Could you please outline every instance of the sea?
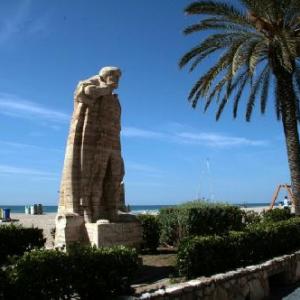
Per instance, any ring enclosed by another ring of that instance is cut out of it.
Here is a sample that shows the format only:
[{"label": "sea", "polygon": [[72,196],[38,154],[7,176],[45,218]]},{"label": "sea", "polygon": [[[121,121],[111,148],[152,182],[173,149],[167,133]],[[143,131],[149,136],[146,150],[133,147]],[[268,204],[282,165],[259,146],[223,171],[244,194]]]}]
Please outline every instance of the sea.
[{"label": "sea", "polygon": [[[160,209],[170,207],[174,207],[177,205],[129,205],[130,209],[131,212],[135,214],[144,213],[157,213]],[[0,208],[5,208],[10,209],[11,214],[12,213],[25,213],[25,205],[0,205]],[[234,205],[242,207],[247,207],[249,208],[269,206],[271,204],[269,203],[232,203],[232,205]],[[57,206],[43,206],[43,212],[46,213],[53,213],[57,212]]]}]

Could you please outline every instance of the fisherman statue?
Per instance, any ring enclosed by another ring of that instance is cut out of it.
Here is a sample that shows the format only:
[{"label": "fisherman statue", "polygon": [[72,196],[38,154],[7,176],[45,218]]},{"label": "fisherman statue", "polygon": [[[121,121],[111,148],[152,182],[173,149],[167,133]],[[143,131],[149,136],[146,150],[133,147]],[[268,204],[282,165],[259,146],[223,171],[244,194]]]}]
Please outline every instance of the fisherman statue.
[{"label": "fisherman statue", "polygon": [[105,67],[100,70],[99,74],[78,83],[74,96],[74,109],[66,149],[60,192],[57,220],[57,228],[59,224],[68,227],[67,223],[75,223],[71,227],[82,227],[82,223],[115,223],[137,222],[136,217],[126,211],[123,180],[124,174],[124,164],[121,153],[120,133],[121,129],[121,108],[118,95],[113,92],[118,86],[121,75],[120,69],[116,67]]}]

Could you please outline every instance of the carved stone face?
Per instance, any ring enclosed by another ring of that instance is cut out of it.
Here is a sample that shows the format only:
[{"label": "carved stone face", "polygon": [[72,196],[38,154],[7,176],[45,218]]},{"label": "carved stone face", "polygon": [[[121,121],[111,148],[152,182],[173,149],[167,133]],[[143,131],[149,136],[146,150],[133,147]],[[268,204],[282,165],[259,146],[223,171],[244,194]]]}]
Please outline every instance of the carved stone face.
[{"label": "carved stone face", "polygon": [[116,71],[111,71],[104,75],[103,78],[106,84],[114,89],[116,89],[118,86],[119,80],[121,75],[120,72]]}]

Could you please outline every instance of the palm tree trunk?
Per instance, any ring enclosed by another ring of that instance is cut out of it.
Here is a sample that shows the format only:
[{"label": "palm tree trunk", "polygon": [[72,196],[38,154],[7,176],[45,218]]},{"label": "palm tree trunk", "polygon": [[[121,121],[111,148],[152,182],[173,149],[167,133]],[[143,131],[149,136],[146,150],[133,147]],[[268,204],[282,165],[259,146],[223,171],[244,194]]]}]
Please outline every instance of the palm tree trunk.
[{"label": "palm tree trunk", "polygon": [[274,72],[276,79],[276,95],[278,102],[280,105],[281,117],[284,130],[290,172],[293,195],[294,196],[295,212],[296,215],[300,215],[300,151],[299,136],[297,124],[296,105],[296,97],[293,85],[293,75],[281,67],[274,68]]}]

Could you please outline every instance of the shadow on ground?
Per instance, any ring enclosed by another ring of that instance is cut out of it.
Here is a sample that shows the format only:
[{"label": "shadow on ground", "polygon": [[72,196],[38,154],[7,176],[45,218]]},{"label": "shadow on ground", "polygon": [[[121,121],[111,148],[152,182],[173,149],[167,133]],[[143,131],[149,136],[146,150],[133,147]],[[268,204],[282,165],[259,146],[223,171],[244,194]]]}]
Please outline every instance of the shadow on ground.
[{"label": "shadow on ground", "polygon": [[267,300],[299,300],[300,298],[300,284],[298,281],[298,283],[290,285],[284,285],[286,286],[280,285],[275,285],[270,287],[270,297],[267,298]]},{"label": "shadow on ground", "polygon": [[174,267],[168,266],[157,266],[143,265],[137,275],[133,282],[133,284],[150,284],[166,278],[173,277],[175,271]]},{"label": "shadow on ground", "polygon": [[174,278],[176,275],[176,271],[175,267],[176,261],[176,252],[167,250],[162,250],[154,254],[143,254],[141,257],[143,263],[135,277],[132,282],[132,287],[135,291],[135,293],[141,293],[145,291],[153,290],[164,287],[170,284],[170,278]]}]

